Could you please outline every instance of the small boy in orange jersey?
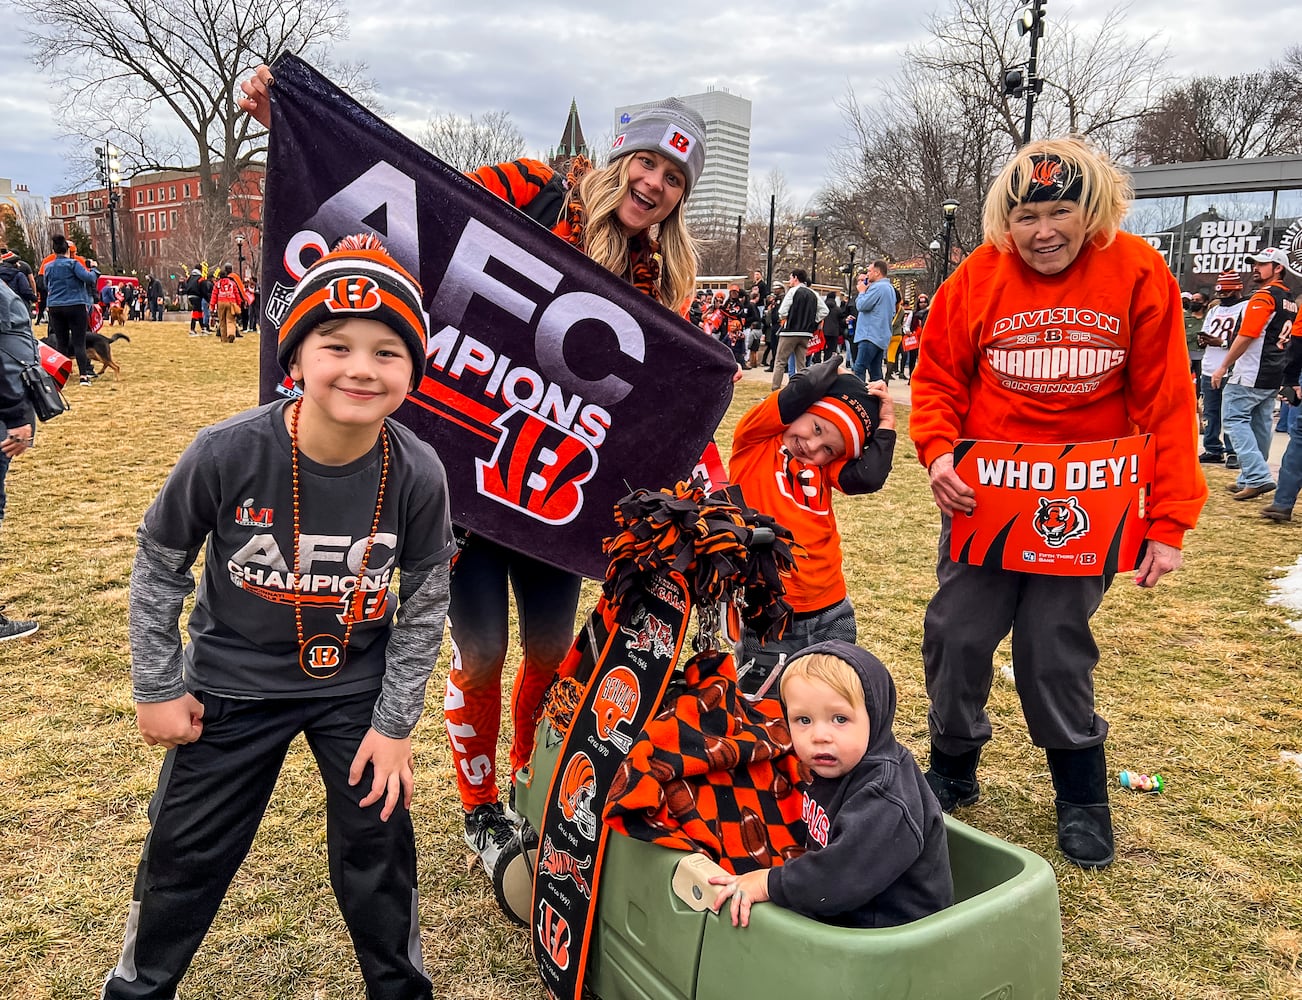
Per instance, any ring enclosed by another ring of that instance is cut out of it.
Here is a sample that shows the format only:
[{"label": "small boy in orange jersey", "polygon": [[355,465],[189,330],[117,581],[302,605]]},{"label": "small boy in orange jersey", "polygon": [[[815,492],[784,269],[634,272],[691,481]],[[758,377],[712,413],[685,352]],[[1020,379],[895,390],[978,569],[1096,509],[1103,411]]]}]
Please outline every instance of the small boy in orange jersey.
[{"label": "small boy in orange jersey", "polygon": [[798,545],[794,571],[784,580],[795,617],[785,636],[762,645],[757,634],[746,631],[739,670],[743,692],[756,693],[780,653],[789,657],[813,643],[833,639],[855,642],[856,625],[843,574],[840,537],[832,504],[833,488],[851,496],[880,490],[891,469],[896,436],[893,406],[884,381],[866,385],[852,374],[841,372],[839,357],[812,366],[746,413],[735,430],[728,479],[740,487],[747,503],[790,529]]}]

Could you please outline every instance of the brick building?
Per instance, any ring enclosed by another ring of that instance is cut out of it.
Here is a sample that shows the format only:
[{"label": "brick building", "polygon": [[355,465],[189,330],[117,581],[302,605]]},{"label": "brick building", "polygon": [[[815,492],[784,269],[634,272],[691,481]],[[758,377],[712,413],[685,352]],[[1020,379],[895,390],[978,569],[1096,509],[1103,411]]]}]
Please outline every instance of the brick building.
[{"label": "brick building", "polygon": [[[245,169],[233,186],[228,201],[229,215],[222,212],[218,218],[205,218],[197,170],[169,170],[140,174],[117,188],[120,198],[115,221],[118,251],[118,270],[124,273],[184,274],[197,261],[217,265],[227,261],[236,264],[242,251],[245,275],[256,274],[259,264],[260,229],[266,168],[256,166]],[[65,226],[79,225],[91,238],[105,270],[109,264],[110,239],[108,190],[103,187],[51,197],[50,206],[52,220]],[[242,246],[236,237],[245,237]]]}]

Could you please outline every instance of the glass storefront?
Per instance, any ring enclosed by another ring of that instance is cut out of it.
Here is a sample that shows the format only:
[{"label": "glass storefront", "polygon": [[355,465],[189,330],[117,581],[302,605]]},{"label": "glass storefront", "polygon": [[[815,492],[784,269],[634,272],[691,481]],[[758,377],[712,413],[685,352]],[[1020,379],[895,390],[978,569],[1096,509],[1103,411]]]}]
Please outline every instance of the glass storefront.
[{"label": "glass storefront", "polygon": [[1283,246],[1302,271],[1302,189],[1295,190],[1216,193],[1173,197],[1136,199],[1124,224],[1126,230],[1141,236],[1162,253],[1184,290],[1212,287],[1218,274],[1224,270],[1248,271],[1244,257],[1269,246]]}]

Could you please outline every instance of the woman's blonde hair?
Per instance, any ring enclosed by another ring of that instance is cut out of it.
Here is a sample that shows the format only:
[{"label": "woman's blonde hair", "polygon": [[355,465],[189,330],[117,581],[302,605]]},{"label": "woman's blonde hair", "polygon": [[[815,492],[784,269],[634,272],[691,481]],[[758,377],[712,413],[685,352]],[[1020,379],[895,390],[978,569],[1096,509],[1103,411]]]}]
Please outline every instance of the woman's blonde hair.
[{"label": "woman's blonde hair", "polygon": [[1010,217],[1016,207],[1027,202],[1033,181],[1035,164],[1033,158],[1056,157],[1063,167],[1058,183],[1065,189],[1078,182],[1081,188],[1078,203],[1085,222],[1086,241],[1096,240],[1100,248],[1112,244],[1134,194],[1128,176],[1113,164],[1107,154],[1077,136],[1033,141],[1022,146],[1001,171],[986,196],[983,213],[983,223],[986,239],[1002,252],[1011,252]]},{"label": "woman's blonde hair", "polygon": [[863,682],[854,667],[846,661],[828,653],[815,653],[797,657],[785,667],[779,682],[779,692],[784,703],[787,682],[793,678],[820,681],[846,700],[849,704],[862,706],[866,704]]},{"label": "woman's blonde hair", "polygon": [[[633,156],[622,157],[605,167],[588,172],[579,183],[578,193],[585,210],[584,251],[590,259],[621,277],[628,277],[628,240],[616,214],[629,186],[629,169]],[[696,279],[697,255],[695,243],[687,230],[683,216],[686,194],[657,228],[661,251],[661,268],[658,288],[661,302],[677,312],[693,293]]]}]

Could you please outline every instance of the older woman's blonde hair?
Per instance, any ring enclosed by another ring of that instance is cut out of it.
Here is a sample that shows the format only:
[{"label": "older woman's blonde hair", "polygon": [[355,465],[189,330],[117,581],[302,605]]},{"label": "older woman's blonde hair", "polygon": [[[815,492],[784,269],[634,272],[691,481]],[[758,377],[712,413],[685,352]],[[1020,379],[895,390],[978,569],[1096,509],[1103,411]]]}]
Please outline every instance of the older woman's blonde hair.
[{"label": "older woman's blonde hair", "polygon": [[1127,175],[1112,163],[1105,153],[1077,136],[1033,141],[1022,146],[1004,167],[990,188],[984,204],[983,223],[986,240],[1002,251],[1011,252],[1010,220],[1013,209],[1027,201],[1032,182],[1034,156],[1055,156],[1063,163],[1061,186],[1066,188],[1079,179],[1081,191],[1078,203],[1085,222],[1085,239],[1103,247],[1113,242],[1133,196],[1132,185]]},{"label": "older woman's blonde hair", "polygon": [[[616,213],[629,185],[628,175],[633,156],[624,156],[605,167],[588,172],[579,183],[578,192],[586,213],[584,251],[590,259],[621,277],[628,278],[628,241]],[[657,236],[661,247],[661,264],[659,286],[660,302],[679,312],[694,292],[697,266],[696,246],[686,227],[683,215],[686,193],[665,219],[659,223]]]}]

